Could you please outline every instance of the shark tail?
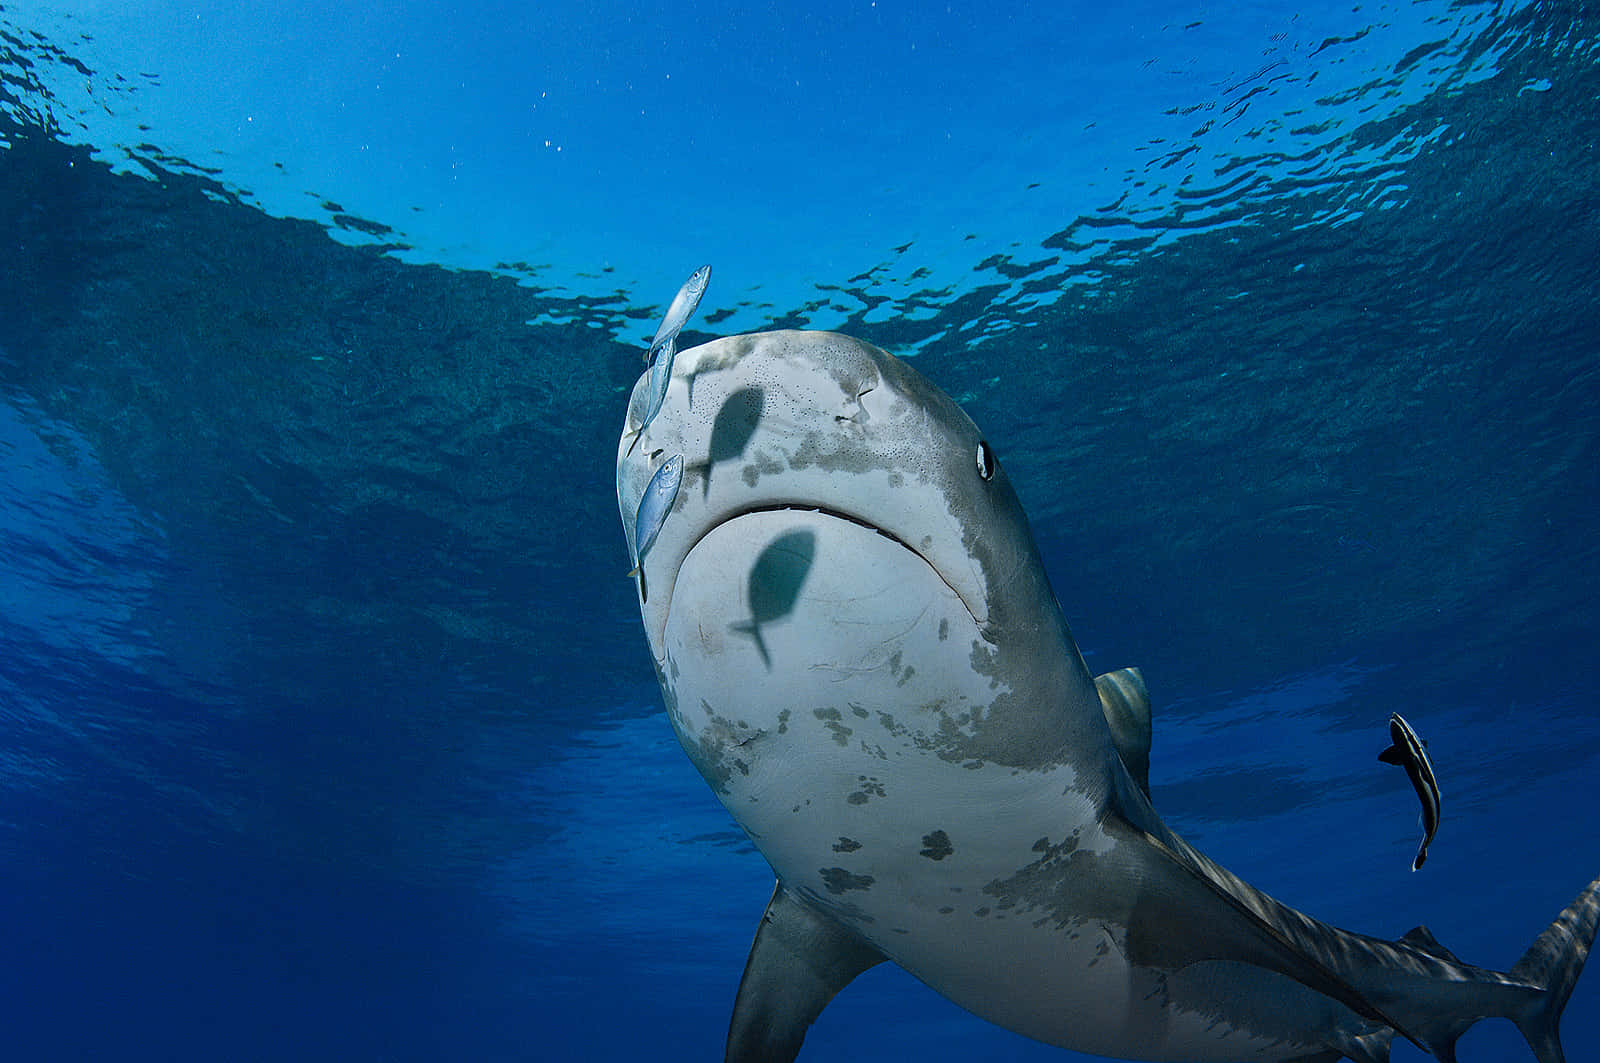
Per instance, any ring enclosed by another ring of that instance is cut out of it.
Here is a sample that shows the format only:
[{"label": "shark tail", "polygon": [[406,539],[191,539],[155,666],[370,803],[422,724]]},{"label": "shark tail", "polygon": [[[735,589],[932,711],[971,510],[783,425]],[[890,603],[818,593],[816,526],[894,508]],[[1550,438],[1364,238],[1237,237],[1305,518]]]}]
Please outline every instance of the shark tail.
[{"label": "shark tail", "polygon": [[1559,1020],[1586,961],[1600,922],[1600,878],[1597,878],[1564,910],[1534,942],[1509,973],[1513,977],[1541,987],[1544,991],[1529,1009],[1511,1017],[1528,1042],[1539,1063],[1566,1063],[1559,1039]]},{"label": "shark tail", "polygon": [[[1600,926],[1600,880],[1592,881],[1534,942],[1519,961],[1503,975],[1465,965],[1424,927],[1417,927],[1402,937],[1399,944],[1459,969],[1457,974],[1435,983],[1428,992],[1411,1003],[1393,999],[1388,1006],[1403,1025],[1389,1024],[1441,1063],[1457,1063],[1456,1042],[1479,1018],[1504,1016],[1519,1028],[1539,1063],[1567,1063],[1559,1037],[1559,1023]],[[1345,1057],[1363,1063],[1388,1063],[1388,1044],[1362,1037],[1359,1043],[1333,1045]]]}]

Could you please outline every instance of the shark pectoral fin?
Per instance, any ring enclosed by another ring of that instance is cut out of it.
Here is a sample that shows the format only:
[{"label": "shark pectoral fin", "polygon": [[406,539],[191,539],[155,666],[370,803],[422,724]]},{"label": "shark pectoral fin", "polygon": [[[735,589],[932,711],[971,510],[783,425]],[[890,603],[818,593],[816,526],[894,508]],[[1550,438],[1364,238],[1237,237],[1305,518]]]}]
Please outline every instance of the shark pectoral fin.
[{"label": "shark pectoral fin", "polygon": [[[1257,910],[1261,903],[1276,905],[1253,890],[1178,840],[1181,853],[1160,839],[1129,825],[1145,842],[1164,855],[1179,880],[1188,879],[1202,886],[1221,906],[1213,917],[1196,917],[1194,905],[1187,906],[1186,948],[1175,951],[1155,945],[1156,965],[1183,966],[1208,959],[1247,963],[1283,975],[1348,1007],[1354,1014],[1388,1027],[1426,1051],[1423,1040],[1387,1014],[1338,973],[1319,953],[1336,953],[1341,946],[1337,940],[1320,949],[1316,934],[1337,933],[1306,920],[1303,926],[1281,925],[1274,910]],[[1158,914],[1149,930],[1159,933],[1165,930],[1167,921]],[[1131,926],[1129,946],[1136,945]]]},{"label": "shark pectoral fin", "polygon": [[1379,754],[1378,760],[1382,762],[1403,767],[1405,763],[1404,759],[1399,747],[1392,745]]},{"label": "shark pectoral fin", "polygon": [[842,925],[794,897],[779,882],[760,922],[740,985],[731,1021],[725,1056],[726,1063],[788,1063],[796,1057],[808,1029],[829,1001],[857,975],[884,960],[884,956]]},{"label": "shark pectoral fin", "polygon": [[1130,667],[1103,674],[1094,680],[1101,703],[1103,714],[1110,728],[1114,744],[1120,758],[1148,800],[1150,795],[1148,774],[1152,734],[1151,711],[1148,692],[1139,669]]}]

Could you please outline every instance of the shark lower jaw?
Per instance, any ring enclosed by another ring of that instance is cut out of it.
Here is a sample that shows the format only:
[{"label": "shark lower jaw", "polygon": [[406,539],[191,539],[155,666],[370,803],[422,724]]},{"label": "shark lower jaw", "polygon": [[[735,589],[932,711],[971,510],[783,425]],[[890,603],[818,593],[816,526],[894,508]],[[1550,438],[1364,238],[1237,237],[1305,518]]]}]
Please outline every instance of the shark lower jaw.
[{"label": "shark lower jaw", "polygon": [[[718,579],[737,571],[746,582],[740,603],[747,611],[745,621],[758,620],[761,610],[782,610],[790,603],[783,598],[803,592],[813,566],[821,563],[839,571],[857,563],[844,540],[858,542],[864,556],[872,555],[872,566],[880,571],[889,565],[904,565],[901,578],[909,584],[930,579],[944,587],[962,606],[968,623],[981,630],[983,624],[967,601],[928,555],[881,525],[847,511],[811,502],[763,502],[724,516],[698,533],[673,575],[668,599],[668,616],[684,590],[706,579],[706,575],[686,571],[697,552],[704,548],[724,561],[717,569]],[[741,568],[733,560],[732,544],[742,544],[744,554],[756,549]],[[836,548],[820,559],[815,553],[818,542],[838,540]],[[891,546],[902,554],[892,562],[884,546]],[[732,606],[737,588],[730,588],[723,599]]]},{"label": "shark lower jaw", "polygon": [[684,689],[719,689],[730,704],[741,696],[783,688],[792,693],[810,685],[831,697],[875,669],[900,667],[915,656],[961,650],[980,627],[958,594],[921,554],[896,537],[852,515],[802,505],[769,505],[740,512],[713,525],[691,546],[676,570],[659,645],[666,677],[687,674]]},{"label": "shark lower jaw", "polygon": [[[829,853],[850,817],[871,817],[866,802],[880,798],[888,757],[906,765],[929,755],[925,748],[994,696],[988,677],[976,675],[968,664],[978,629],[960,598],[918,553],[862,522],[813,509],[778,507],[745,512],[711,527],[685,555],[665,616],[659,668],[672,724],[691,761],[776,868],[800,853]],[[810,836],[823,830],[826,844]]]}]

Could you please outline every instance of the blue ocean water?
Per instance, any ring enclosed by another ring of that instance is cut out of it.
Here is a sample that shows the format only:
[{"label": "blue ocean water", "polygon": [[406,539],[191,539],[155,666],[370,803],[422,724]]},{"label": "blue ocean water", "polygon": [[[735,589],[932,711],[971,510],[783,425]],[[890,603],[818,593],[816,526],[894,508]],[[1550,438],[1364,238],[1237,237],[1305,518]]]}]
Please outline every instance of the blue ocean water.
[{"label": "blue ocean water", "polygon": [[[1333,924],[1393,937],[1422,922],[1465,960],[1503,969],[1600,868],[1595,602],[1600,584],[1600,65],[1600,17],[1587,3],[1406,3],[1299,12],[1289,5],[820,4],[801,12],[760,5],[121,4],[0,3],[0,927],[0,1027],[10,1059],[715,1059],[771,872],[681,754],[660,709],[613,497],[615,443],[642,349],[678,283],[703,260],[717,272],[683,344],[769,326],[837,328],[902,354],[965,406],[1003,456],[1090,668],[1142,667],[1154,698],[1153,802],[1173,826],[1253,884]],[[887,964],[849,986],[814,1026],[801,1059],[1072,1059],[969,1017]],[[1375,761],[1397,709],[1429,740],[1446,804],[1427,867],[1413,874],[1417,802],[1402,774]],[[1600,981],[1581,981],[1562,1027],[1569,1060],[1600,1058]],[[1484,1022],[1462,1041],[1463,1061],[1531,1058],[1509,1025]]]}]

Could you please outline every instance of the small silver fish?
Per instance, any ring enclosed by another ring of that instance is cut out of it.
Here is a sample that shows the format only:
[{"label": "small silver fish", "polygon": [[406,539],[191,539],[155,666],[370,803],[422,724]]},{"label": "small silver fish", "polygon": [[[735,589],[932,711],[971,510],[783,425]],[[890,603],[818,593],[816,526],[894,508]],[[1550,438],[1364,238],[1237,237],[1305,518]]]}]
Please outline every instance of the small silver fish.
[{"label": "small silver fish", "polygon": [[644,556],[653,544],[675,501],[681,485],[684,466],[683,454],[675,454],[659,466],[647,484],[636,514],[633,565],[628,576],[639,575],[641,598],[646,595],[642,566]]},{"label": "small silver fish", "polygon": [[646,354],[646,360],[650,367],[650,380],[646,412],[627,451],[630,455],[644,432],[660,412],[671,377],[673,361],[675,357],[677,336],[697,307],[708,285],[711,269],[708,264],[696,270],[675,296]]},{"label": "small silver fish", "polygon": [[1433,766],[1426,748],[1426,742],[1420,739],[1404,718],[1397,713],[1391,715],[1389,726],[1393,744],[1379,755],[1379,760],[1404,767],[1421,802],[1424,836],[1413,864],[1413,871],[1420,869],[1426,860],[1428,847],[1436,834],[1440,821],[1441,797]]},{"label": "small silver fish", "polygon": [[653,338],[645,356],[646,363],[653,365],[656,358],[668,345],[674,343],[678,334],[696,310],[709,282],[712,266],[704,265],[695,271],[680,289],[673,299]]},{"label": "small silver fish", "polygon": [[676,351],[675,336],[668,338],[662,351],[649,368],[650,377],[646,413],[639,426],[635,431],[633,440],[628,449],[627,454],[631,455],[645,431],[659,413],[662,408],[671,377],[671,371]]}]

